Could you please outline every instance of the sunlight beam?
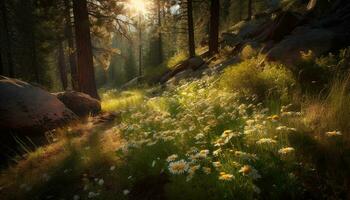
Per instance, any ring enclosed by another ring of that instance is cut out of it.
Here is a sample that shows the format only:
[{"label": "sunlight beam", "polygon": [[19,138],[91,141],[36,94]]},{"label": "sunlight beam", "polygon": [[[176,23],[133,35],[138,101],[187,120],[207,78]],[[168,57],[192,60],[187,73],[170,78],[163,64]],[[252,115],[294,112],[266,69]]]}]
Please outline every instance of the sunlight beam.
[{"label": "sunlight beam", "polygon": [[138,13],[142,14],[146,14],[148,9],[146,4],[145,0],[129,0],[128,4],[127,5],[128,8],[132,11],[136,11]]}]

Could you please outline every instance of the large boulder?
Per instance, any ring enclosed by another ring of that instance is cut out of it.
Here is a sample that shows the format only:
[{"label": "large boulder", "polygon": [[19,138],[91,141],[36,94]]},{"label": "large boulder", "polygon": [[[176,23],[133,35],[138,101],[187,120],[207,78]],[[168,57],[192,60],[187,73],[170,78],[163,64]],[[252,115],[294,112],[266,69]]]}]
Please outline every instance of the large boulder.
[{"label": "large boulder", "polygon": [[67,92],[56,93],[57,98],[62,101],[65,105],[77,115],[81,117],[83,117],[87,116],[91,114],[94,115],[98,114],[101,110],[101,105],[99,100],[93,98],[87,94],[79,92],[73,91],[65,91]]},{"label": "large boulder", "polygon": [[319,56],[330,51],[333,47],[336,36],[332,31],[326,29],[303,27],[298,27],[293,33],[277,44],[268,52],[267,57],[268,61],[280,61],[287,64],[295,64],[302,60],[302,52],[306,52],[312,51],[313,55]]},{"label": "large boulder", "polygon": [[226,32],[222,33],[222,42],[223,46],[229,46],[233,47],[240,44],[245,42],[245,40],[249,39],[255,36],[262,31],[264,31],[262,29],[267,23],[271,21],[270,19],[262,18],[258,19],[256,19],[248,21],[242,21],[238,23],[232,27]]},{"label": "large boulder", "polygon": [[39,134],[51,129],[61,126],[77,118],[78,117],[59,100],[55,96],[40,88],[19,80],[0,76],[0,132],[4,134],[9,133],[19,133],[22,135],[30,136],[35,134]]}]

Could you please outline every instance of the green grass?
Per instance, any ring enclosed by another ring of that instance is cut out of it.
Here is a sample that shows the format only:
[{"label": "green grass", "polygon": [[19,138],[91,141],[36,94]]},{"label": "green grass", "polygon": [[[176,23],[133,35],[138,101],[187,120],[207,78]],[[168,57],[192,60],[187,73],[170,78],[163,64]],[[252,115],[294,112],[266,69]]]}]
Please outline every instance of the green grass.
[{"label": "green grass", "polygon": [[111,112],[120,110],[130,106],[136,105],[141,103],[143,100],[144,95],[142,91],[138,90],[120,92],[113,90],[111,90],[104,93],[103,92],[101,107],[102,105],[102,110]]},{"label": "green grass", "polygon": [[[102,106],[104,111],[115,111],[121,113],[121,120],[110,125],[92,126],[88,122],[63,131],[59,141],[29,154],[28,159],[2,172],[0,179],[0,194],[5,195],[5,199],[44,199],[50,197],[54,199],[73,199],[76,194],[81,199],[242,199],[346,199],[348,192],[345,177],[349,177],[350,150],[343,124],[347,117],[348,96],[342,82],[335,84],[327,99],[320,103],[324,111],[315,115],[319,118],[312,118],[302,102],[291,102],[290,92],[283,90],[293,82],[289,73],[280,66],[271,64],[257,73],[251,74],[255,60],[228,69],[223,75],[206,76],[198,80],[184,81],[176,88],[164,90],[157,96],[146,90],[137,90],[120,92],[113,90],[104,92],[102,96]],[[311,125],[318,121],[320,116],[327,117],[325,110],[330,113],[345,112],[342,116],[344,120],[333,117],[324,118],[332,125],[322,129],[318,129]],[[264,83],[264,91],[259,99],[254,92],[260,83]],[[343,135],[327,136],[326,131],[335,131],[338,127]],[[289,103],[303,104],[301,111],[299,107]],[[247,78],[251,80],[238,84],[238,82]],[[269,95],[271,90],[275,91],[274,95]],[[331,124],[336,120],[340,124]],[[228,83],[239,85],[234,87]],[[241,92],[245,89],[250,92]]]}]

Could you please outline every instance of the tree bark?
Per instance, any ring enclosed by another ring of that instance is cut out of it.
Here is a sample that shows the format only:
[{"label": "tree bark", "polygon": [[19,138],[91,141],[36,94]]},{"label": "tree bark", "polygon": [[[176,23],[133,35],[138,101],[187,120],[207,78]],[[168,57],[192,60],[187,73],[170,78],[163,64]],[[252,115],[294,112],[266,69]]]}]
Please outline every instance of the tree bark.
[{"label": "tree bark", "polygon": [[75,27],[77,54],[77,59],[79,90],[84,93],[88,94],[92,97],[99,99],[96,86],[95,79],[93,61],[93,57],[91,40],[90,29],[90,25],[87,6],[87,0],[73,0],[73,8]]},{"label": "tree bark", "polygon": [[243,9],[243,5],[241,4],[243,4],[242,0],[239,0],[239,21],[242,21],[243,17],[243,11],[242,13]]},{"label": "tree bark", "polygon": [[[36,39],[34,31],[34,29],[31,36],[32,55],[32,68],[34,69],[34,73],[35,81],[39,84],[41,84],[40,76],[39,75],[39,71],[37,63],[37,56],[36,43]],[[33,24],[33,29],[34,27],[34,22]]]},{"label": "tree bark", "polygon": [[2,16],[3,20],[4,30],[6,38],[6,49],[7,47],[6,53],[8,68],[9,77],[14,78],[15,76],[13,60],[12,52],[12,48],[11,35],[8,24],[8,20],[6,4],[6,0],[0,0]]},{"label": "tree bark", "polygon": [[3,68],[2,57],[1,50],[0,52],[0,75],[4,75],[3,70],[4,72]]},{"label": "tree bark", "polygon": [[65,35],[67,39],[69,49],[69,53],[68,58],[69,56],[69,62],[71,75],[71,79],[72,89],[76,91],[79,91],[78,78],[77,67],[76,52],[75,48],[74,41],[72,26],[70,3],[70,0],[64,0],[65,10],[65,21],[66,25],[65,30]]},{"label": "tree bark", "polygon": [[[2,51],[3,47],[0,45],[0,76],[3,75],[4,75],[4,68],[2,58]],[[0,40],[2,37],[2,32],[0,29]]]},{"label": "tree bark", "polygon": [[61,83],[62,85],[62,89],[65,90],[67,89],[68,82],[67,80],[67,76],[66,65],[64,51],[63,46],[63,42],[61,41],[59,42],[58,57],[58,65],[60,76]]},{"label": "tree bark", "polygon": [[193,16],[193,9],[192,0],[187,0],[187,11],[188,29],[188,36],[189,54],[190,58],[195,57],[195,46],[194,33]]},{"label": "tree bark", "polygon": [[142,63],[143,65],[142,54],[142,28],[141,23],[142,17],[140,12],[139,14],[138,24],[139,28],[138,26],[139,31],[138,34],[139,32],[138,38],[139,36],[139,77],[142,77],[143,73],[143,68]]},{"label": "tree bark", "polygon": [[218,53],[219,43],[218,39],[219,35],[219,29],[220,5],[220,1],[218,0],[211,0],[210,13],[210,25],[209,44],[209,55],[211,56],[217,53]]},{"label": "tree bark", "polygon": [[163,46],[162,33],[161,28],[162,24],[161,17],[161,4],[160,0],[157,0],[158,17],[158,52],[159,50],[158,58],[159,60],[158,64],[164,63],[163,62]]},{"label": "tree bark", "polygon": [[248,13],[247,11],[248,15],[247,20],[251,20],[252,18],[252,0],[248,0]]}]

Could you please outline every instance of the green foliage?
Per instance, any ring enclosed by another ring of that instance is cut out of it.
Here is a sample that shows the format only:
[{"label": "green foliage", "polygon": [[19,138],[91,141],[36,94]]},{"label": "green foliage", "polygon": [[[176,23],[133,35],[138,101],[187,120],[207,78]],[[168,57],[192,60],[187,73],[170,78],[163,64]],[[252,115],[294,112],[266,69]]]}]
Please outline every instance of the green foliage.
[{"label": "green foliage", "polygon": [[[348,146],[340,134],[320,140],[309,133],[317,129],[307,123],[310,111],[297,112],[293,105],[284,105],[281,100],[284,93],[283,89],[294,83],[290,72],[277,64],[268,64],[261,68],[256,68],[257,60],[248,60],[225,71],[223,75],[206,76],[198,80],[181,81],[178,87],[165,90],[156,97],[153,92],[141,91],[128,91],[121,93],[115,90],[102,91],[102,106],[105,111],[120,111],[121,116],[118,122],[109,124],[107,130],[96,129],[91,133],[90,122],[84,135],[75,134],[76,141],[72,135],[72,131],[67,130],[69,144],[78,150],[65,152],[69,155],[65,161],[55,159],[51,165],[58,167],[56,172],[50,167],[37,169],[42,173],[47,173],[53,180],[45,183],[35,179],[26,182],[20,177],[14,185],[6,186],[5,191],[17,189],[22,183],[36,186],[30,194],[43,197],[52,192],[57,197],[71,198],[76,193],[82,198],[87,198],[91,192],[98,193],[97,199],[117,198],[122,199],[236,199],[291,199],[343,197],[345,192],[343,176],[348,175]],[[350,101],[347,93],[348,78],[334,84],[334,89],[326,100],[329,109],[334,108],[336,112],[346,110]],[[264,84],[264,96],[279,105],[273,111],[257,101],[253,88],[260,88],[259,84]],[[345,124],[340,123],[327,127],[342,130],[346,128]],[[232,80],[245,80],[249,80],[238,86],[232,87]],[[45,157],[41,152],[32,157],[34,163]],[[62,174],[62,170],[68,166],[74,170],[69,174]],[[325,110],[317,116],[325,116],[331,110]],[[17,170],[27,170],[26,174],[31,172],[30,168],[24,167]],[[326,120],[340,120],[333,115]],[[27,193],[23,190],[19,191],[21,197]],[[348,113],[339,116],[348,119]],[[56,182],[61,185],[54,190]],[[337,165],[337,171],[330,166]],[[239,93],[243,89],[248,92]],[[15,176],[22,173],[15,172]],[[102,178],[104,183],[99,184]]]},{"label": "green foliage", "polygon": [[[152,198],[159,195],[166,199],[200,199],[204,198],[215,199],[253,199],[262,195],[273,198],[292,197],[298,198],[302,193],[300,189],[300,183],[295,176],[291,174],[295,170],[293,153],[282,157],[278,150],[289,145],[287,135],[294,129],[281,126],[280,116],[284,121],[291,116],[284,115],[271,117],[261,105],[253,105],[254,97],[248,96],[243,96],[220,89],[215,82],[216,77],[207,77],[199,81],[184,82],[174,90],[166,91],[160,96],[148,99],[145,103],[126,109],[123,115],[123,121],[119,128],[127,142],[117,154],[126,159],[122,166],[124,187],[129,188],[131,192],[131,198],[137,197]],[[170,167],[177,162],[182,162],[189,167],[178,174],[175,168]],[[269,137],[270,145],[256,142]],[[247,174],[253,169],[254,174],[246,175],[241,171],[247,168]],[[139,188],[141,184],[148,189],[144,191]],[[220,162],[222,166],[214,167],[216,162]],[[171,155],[176,155],[173,161]],[[240,102],[242,97],[245,103]],[[129,181],[127,177],[132,177]]]},{"label": "green foliage", "polygon": [[347,70],[350,63],[350,48],[340,50],[337,54],[328,53],[330,54],[324,56],[316,57],[312,51],[305,52],[301,52],[302,60],[297,66],[297,71],[293,73],[295,73],[299,83],[301,84],[301,89],[306,93],[314,94],[318,95],[322,91],[324,91],[324,89],[329,90],[332,82],[334,78],[338,74],[346,73],[346,69]]},{"label": "green foliage", "polygon": [[235,65],[227,69],[222,76],[220,83],[221,86],[231,91],[238,91],[246,95],[256,95],[260,99],[265,99],[269,97],[276,97],[282,100],[286,101],[295,83],[294,79],[291,72],[289,71],[282,65],[274,63],[269,63],[264,66],[259,66],[259,59],[251,59],[243,62],[237,65]]}]

